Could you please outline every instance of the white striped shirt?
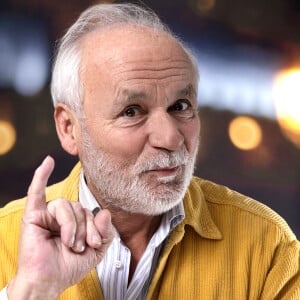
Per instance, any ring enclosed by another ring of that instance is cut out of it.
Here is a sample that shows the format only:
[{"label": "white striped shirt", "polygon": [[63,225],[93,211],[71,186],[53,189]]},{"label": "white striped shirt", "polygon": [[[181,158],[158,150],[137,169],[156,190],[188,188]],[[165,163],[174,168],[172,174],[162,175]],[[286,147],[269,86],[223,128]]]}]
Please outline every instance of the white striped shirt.
[{"label": "white striped shirt", "polygon": [[[102,261],[96,268],[103,292],[105,300],[140,300],[145,299],[151,280],[157,264],[160,252],[166,239],[170,233],[184,218],[184,211],[183,204],[181,201],[180,204],[164,214],[160,226],[151,239],[143,255],[138,264],[129,286],[128,283],[131,255],[130,251],[121,240],[117,231],[113,241]],[[81,171],[79,190],[79,200],[83,207],[87,208],[92,211],[96,207],[100,207],[87,186],[82,172]]]}]

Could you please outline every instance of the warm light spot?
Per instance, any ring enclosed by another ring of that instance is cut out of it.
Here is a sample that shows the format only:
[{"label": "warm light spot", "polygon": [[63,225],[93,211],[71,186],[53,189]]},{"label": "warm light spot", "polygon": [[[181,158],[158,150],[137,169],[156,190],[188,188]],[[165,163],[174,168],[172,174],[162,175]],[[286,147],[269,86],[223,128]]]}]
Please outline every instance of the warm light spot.
[{"label": "warm light spot", "polygon": [[232,142],[237,148],[244,150],[251,150],[257,147],[261,143],[262,137],[262,132],[260,127],[258,123],[253,119],[249,117],[241,116],[234,119],[230,122],[229,129],[229,135]]},{"label": "warm light spot", "polygon": [[12,124],[6,121],[4,121],[0,120],[0,155],[3,155],[10,151],[14,145],[16,140],[16,132]]},{"label": "warm light spot", "polygon": [[285,71],[279,74],[275,80],[273,90],[276,111],[279,124],[284,134],[294,143],[300,147],[300,69],[293,69],[291,70]]},{"label": "warm light spot", "polygon": [[216,0],[190,0],[190,2],[192,6],[196,11],[197,12],[201,13],[205,13],[209,11],[214,8],[215,4],[216,4]]}]

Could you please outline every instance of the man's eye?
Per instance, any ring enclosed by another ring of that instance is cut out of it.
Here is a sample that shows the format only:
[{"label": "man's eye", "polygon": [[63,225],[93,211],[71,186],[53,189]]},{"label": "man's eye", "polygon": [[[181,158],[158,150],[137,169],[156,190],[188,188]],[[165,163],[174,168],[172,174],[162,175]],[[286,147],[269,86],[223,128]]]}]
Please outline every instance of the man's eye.
[{"label": "man's eye", "polygon": [[124,110],[122,115],[126,117],[134,117],[140,113],[140,108],[136,106],[131,106],[133,107],[129,107]]},{"label": "man's eye", "polygon": [[191,104],[186,100],[178,100],[176,103],[169,108],[169,111],[185,111],[191,107]]}]

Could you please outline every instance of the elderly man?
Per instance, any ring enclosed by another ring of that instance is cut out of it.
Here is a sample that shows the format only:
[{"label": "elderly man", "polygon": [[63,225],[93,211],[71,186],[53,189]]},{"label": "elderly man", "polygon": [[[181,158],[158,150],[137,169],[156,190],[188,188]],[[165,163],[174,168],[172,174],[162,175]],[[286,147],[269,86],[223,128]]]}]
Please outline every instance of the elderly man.
[{"label": "elderly man", "polygon": [[100,4],[87,9],[69,30],[60,43],[53,71],[52,88],[57,132],[62,146],[68,153],[78,156],[80,161],[64,181],[47,188],[46,183],[54,167],[54,160],[48,156],[35,173],[26,198],[12,202],[0,211],[1,299],[150,299],[300,299],[299,243],[284,221],[269,209],[255,201],[218,185],[192,176],[198,145],[200,125],[197,109],[198,71],[196,61],[191,53],[159,20],[153,12],[128,4]]}]

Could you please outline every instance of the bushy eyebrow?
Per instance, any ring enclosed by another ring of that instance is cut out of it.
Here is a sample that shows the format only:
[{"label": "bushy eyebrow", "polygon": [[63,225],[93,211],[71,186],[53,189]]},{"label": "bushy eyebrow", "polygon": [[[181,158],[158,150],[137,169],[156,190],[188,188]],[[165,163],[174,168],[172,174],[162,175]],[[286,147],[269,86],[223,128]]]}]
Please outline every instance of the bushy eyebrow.
[{"label": "bushy eyebrow", "polygon": [[146,93],[142,91],[137,91],[126,89],[125,89],[121,91],[116,98],[116,101],[114,102],[114,106],[119,107],[117,106],[122,106],[126,103],[131,103],[136,102],[145,101],[147,97]]},{"label": "bushy eyebrow", "polygon": [[146,93],[141,91],[134,91],[124,90],[122,94],[123,97],[128,101],[141,100],[145,100],[147,97]]},{"label": "bushy eyebrow", "polygon": [[[116,105],[121,104],[133,102],[138,101],[144,101],[148,98],[147,94],[143,91],[137,91],[126,89],[124,89],[121,93],[121,97],[118,97],[116,103],[115,102]],[[184,97],[191,98],[196,98],[197,94],[196,90],[193,85],[193,84],[190,83],[184,88],[180,90],[176,93],[176,98],[186,98]]]},{"label": "bushy eyebrow", "polygon": [[190,97],[188,98],[196,97],[197,95],[197,93],[193,85],[191,84],[190,84],[185,87],[185,88],[181,90],[177,93],[177,97],[181,98],[182,97]]}]

